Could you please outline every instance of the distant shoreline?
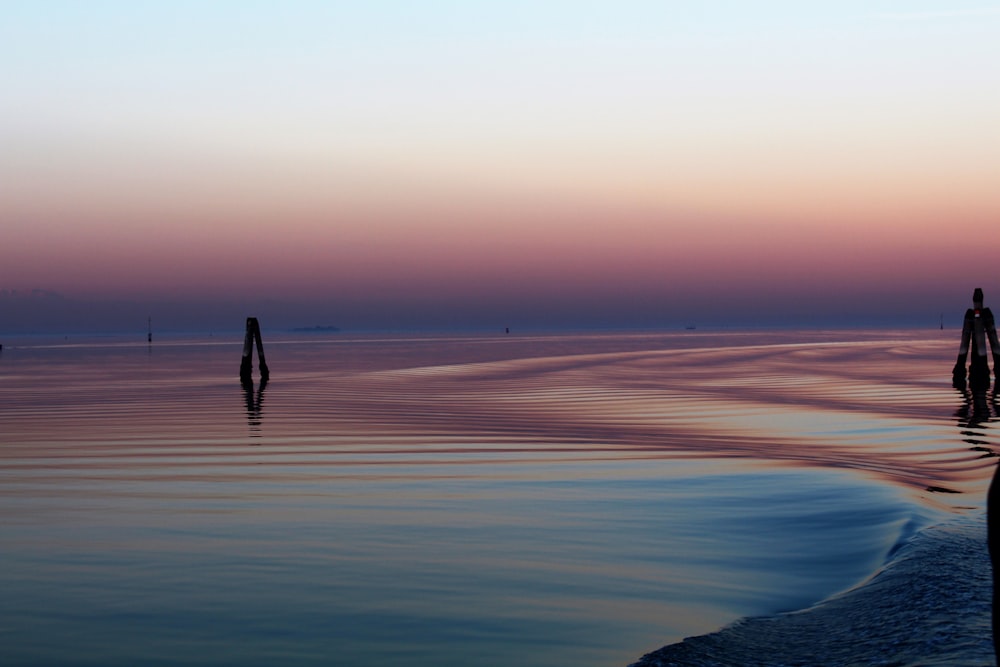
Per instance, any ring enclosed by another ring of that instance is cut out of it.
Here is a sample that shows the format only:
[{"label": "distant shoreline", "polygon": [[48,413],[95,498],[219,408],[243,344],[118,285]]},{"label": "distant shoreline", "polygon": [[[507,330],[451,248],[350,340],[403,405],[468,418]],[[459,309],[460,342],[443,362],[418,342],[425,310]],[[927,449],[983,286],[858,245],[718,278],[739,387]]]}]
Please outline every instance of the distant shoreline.
[{"label": "distant shoreline", "polygon": [[340,328],[333,326],[325,326],[318,325],[311,327],[299,327],[293,328],[289,331],[296,333],[324,333],[341,332]]}]

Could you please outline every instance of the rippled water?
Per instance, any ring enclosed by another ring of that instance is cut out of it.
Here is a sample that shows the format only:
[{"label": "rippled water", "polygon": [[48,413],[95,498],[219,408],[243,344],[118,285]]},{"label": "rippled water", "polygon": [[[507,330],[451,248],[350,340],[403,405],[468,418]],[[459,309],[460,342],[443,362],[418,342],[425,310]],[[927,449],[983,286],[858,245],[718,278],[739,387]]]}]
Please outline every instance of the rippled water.
[{"label": "rippled water", "polygon": [[157,341],[151,346],[116,340],[5,341],[0,368],[0,664],[421,665],[623,665],[660,646],[737,620],[805,607],[866,580],[915,532],[952,514],[980,511],[992,468],[991,403],[975,407],[948,385],[957,342],[953,331],[552,336],[284,337],[264,332],[271,382],[244,390],[237,379],[242,337]]}]

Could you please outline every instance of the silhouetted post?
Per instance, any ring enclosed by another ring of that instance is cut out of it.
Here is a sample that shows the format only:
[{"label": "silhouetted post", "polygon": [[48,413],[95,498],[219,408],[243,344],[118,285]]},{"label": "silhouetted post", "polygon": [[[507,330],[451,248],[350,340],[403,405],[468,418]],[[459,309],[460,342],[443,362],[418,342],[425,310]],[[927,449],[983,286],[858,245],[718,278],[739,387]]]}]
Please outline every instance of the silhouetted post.
[{"label": "silhouetted post", "polygon": [[983,289],[975,288],[973,296],[974,307],[967,310],[964,319],[962,336],[959,354],[953,370],[953,386],[964,391],[966,387],[966,372],[965,365],[967,356],[969,361],[968,374],[968,384],[973,391],[985,391],[990,386],[990,371],[987,359],[987,339],[992,352],[994,364],[994,372],[1000,371],[1000,342],[996,331],[994,317],[990,309],[983,307]]},{"label": "silhouetted post", "polygon": [[246,329],[243,353],[240,370],[241,382],[246,383],[252,382],[252,357],[254,344],[256,344],[262,384],[269,380],[269,371],[265,360],[259,324],[257,318],[248,317],[246,323]]}]

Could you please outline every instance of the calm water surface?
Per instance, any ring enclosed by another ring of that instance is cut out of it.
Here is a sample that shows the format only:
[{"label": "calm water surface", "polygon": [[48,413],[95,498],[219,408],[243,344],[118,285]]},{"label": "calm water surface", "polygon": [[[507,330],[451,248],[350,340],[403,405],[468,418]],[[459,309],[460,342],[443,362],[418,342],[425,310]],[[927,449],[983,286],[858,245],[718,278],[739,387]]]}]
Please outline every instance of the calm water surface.
[{"label": "calm water surface", "polygon": [[952,513],[980,509],[992,469],[989,406],[978,412],[949,386],[956,332],[815,332],[560,336],[285,337],[264,331],[272,382],[246,390],[237,381],[242,337],[158,340],[151,346],[113,339],[5,341],[0,362],[0,663],[70,665],[193,664],[216,665],[623,665],[664,644],[716,629],[738,618],[805,607],[864,580],[913,532]]}]

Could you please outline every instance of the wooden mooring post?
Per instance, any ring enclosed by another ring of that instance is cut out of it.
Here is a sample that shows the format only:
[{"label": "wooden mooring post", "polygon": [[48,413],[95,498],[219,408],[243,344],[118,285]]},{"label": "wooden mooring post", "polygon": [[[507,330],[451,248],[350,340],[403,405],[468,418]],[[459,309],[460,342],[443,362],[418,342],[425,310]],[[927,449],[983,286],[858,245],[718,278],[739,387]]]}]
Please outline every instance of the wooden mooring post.
[{"label": "wooden mooring post", "polygon": [[246,331],[240,373],[241,383],[252,383],[252,356],[254,344],[258,353],[261,382],[266,383],[269,378],[269,371],[265,360],[259,324],[256,317],[248,317],[246,323]]}]

